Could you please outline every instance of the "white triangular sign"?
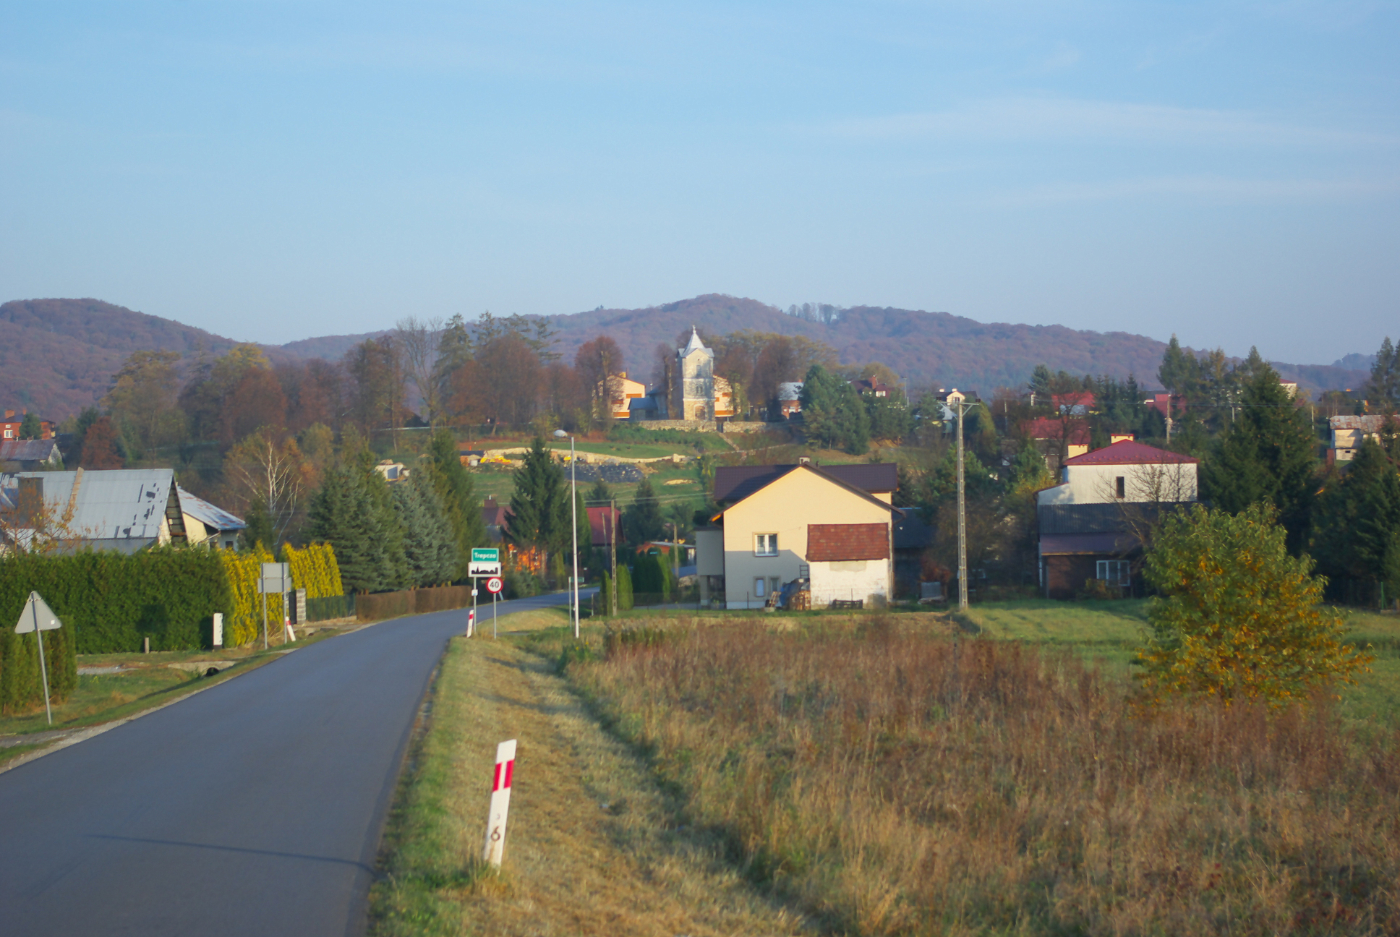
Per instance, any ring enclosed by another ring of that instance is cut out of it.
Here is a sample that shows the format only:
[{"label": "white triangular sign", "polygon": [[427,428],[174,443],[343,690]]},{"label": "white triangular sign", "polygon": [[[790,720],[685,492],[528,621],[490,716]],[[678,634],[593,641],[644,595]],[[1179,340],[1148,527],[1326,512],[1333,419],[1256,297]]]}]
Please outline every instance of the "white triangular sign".
[{"label": "white triangular sign", "polygon": [[61,627],[61,622],[44,601],[37,592],[31,592],[15,629],[16,633],[23,634],[32,632],[36,630],[36,622],[38,630],[55,630]]}]

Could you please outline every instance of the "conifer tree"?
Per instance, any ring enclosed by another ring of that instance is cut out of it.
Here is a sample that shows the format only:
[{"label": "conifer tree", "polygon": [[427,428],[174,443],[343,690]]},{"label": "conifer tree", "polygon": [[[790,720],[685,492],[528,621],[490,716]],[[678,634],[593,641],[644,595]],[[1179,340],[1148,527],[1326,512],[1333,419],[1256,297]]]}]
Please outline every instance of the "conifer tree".
[{"label": "conifer tree", "polygon": [[633,503],[623,512],[622,525],[627,543],[634,546],[653,540],[660,539],[664,531],[665,519],[649,478],[644,478],[638,487]]},{"label": "conifer tree", "polygon": [[1372,439],[1366,439],[1344,475],[1331,477],[1319,501],[1312,549],[1329,575],[1369,582],[1385,582],[1391,595],[1400,596],[1400,582],[1393,582],[1389,567],[1400,551],[1400,472],[1383,447]]},{"label": "conifer tree", "polygon": [[399,523],[404,532],[404,552],[408,579],[411,585],[428,586],[452,580],[458,564],[453,534],[431,480],[419,474],[392,487],[393,502]]},{"label": "conifer tree", "polygon": [[1381,412],[1394,413],[1400,410],[1400,349],[1393,345],[1388,335],[1384,340],[1376,356],[1367,390],[1368,399],[1372,404],[1373,409]]},{"label": "conifer tree", "polygon": [[1237,513],[1254,504],[1271,504],[1277,509],[1280,521],[1288,532],[1289,550],[1299,554],[1306,540],[1317,469],[1316,442],[1308,418],[1295,404],[1280,382],[1278,374],[1252,350],[1250,359],[1240,367],[1250,375],[1242,382],[1238,414],[1235,421],[1219,439],[1201,469],[1202,499],[1230,513]]},{"label": "conifer tree", "polygon": [[[351,591],[383,591],[398,588],[403,579],[402,533],[390,510],[388,519],[372,493],[370,476],[354,466],[340,465],[327,470],[322,486],[310,503],[306,533],[308,539],[330,543],[334,547],[344,586]],[[383,482],[375,474],[374,479],[382,488]]]},{"label": "conifer tree", "polygon": [[481,504],[475,493],[471,476],[462,465],[451,433],[444,429],[434,434],[430,446],[430,458],[419,471],[428,474],[452,533],[455,561],[453,572],[441,581],[466,578],[472,548],[487,545],[489,540],[482,517]]},{"label": "conifer tree", "polygon": [[510,503],[511,513],[507,534],[516,543],[537,548],[546,554],[567,548],[570,538],[569,491],[563,472],[555,462],[542,437],[536,436],[521,465],[514,473],[514,490]]}]

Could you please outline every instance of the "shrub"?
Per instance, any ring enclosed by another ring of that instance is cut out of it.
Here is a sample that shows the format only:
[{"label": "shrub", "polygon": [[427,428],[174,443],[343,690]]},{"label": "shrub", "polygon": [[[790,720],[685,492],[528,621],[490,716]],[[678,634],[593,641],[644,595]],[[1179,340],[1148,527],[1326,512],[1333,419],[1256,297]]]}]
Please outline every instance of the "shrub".
[{"label": "shrub", "polygon": [[144,636],[149,638],[153,650],[196,649],[204,644],[203,632],[215,611],[228,611],[229,601],[228,585],[216,553],[204,550],[164,545],[129,555],[108,551],[90,551],[67,556],[17,554],[0,559],[0,618],[16,619],[31,590],[39,592],[68,629],[72,627],[77,654],[139,651]]},{"label": "shrub", "polygon": [[289,566],[294,584],[299,589],[306,589],[307,599],[337,597],[345,594],[333,546],[329,543],[313,543],[299,550],[289,544],[282,549]]},{"label": "shrub", "polygon": [[1236,515],[1198,505],[1167,517],[1147,562],[1147,581],[1165,597],[1154,600],[1150,610],[1151,637],[1139,656],[1144,681],[1151,689],[1214,696],[1227,704],[1238,698],[1261,698],[1276,702],[1305,698],[1315,687],[1337,680],[1354,683],[1352,675],[1372,658],[1344,644],[1345,628],[1337,611],[1319,607],[1326,580],[1312,575],[1313,561],[1307,556],[1296,558],[1287,554],[1285,529],[1276,522],[1277,512],[1271,505],[1257,503]]},{"label": "shrub", "polygon": [[[273,555],[259,544],[254,550],[240,552],[222,551],[218,553],[226,578],[230,595],[224,622],[224,646],[233,647],[250,644],[260,636],[263,622],[263,595],[257,591],[262,564],[273,562]],[[271,633],[274,623],[279,630],[283,619],[283,597],[279,594],[268,594],[266,598],[266,615]]]}]

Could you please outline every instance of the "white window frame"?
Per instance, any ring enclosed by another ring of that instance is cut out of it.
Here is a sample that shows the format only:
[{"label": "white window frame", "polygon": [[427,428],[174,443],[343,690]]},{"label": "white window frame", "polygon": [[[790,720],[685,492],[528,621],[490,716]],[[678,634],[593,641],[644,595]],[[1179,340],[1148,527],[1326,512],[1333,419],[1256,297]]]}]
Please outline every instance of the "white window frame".
[{"label": "white window frame", "polygon": [[778,557],[778,542],[776,533],[757,533],[754,539],[754,555],[762,557]]},{"label": "white window frame", "polygon": [[767,585],[765,577],[755,577],[754,584],[754,594],[756,598],[763,598],[766,594],[766,589]]},{"label": "white window frame", "polygon": [[1096,565],[1096,578],[1114,585],[1126,587],[1130,584],[1131,579],[1130,564],[1128,560],[1097,560]]}]

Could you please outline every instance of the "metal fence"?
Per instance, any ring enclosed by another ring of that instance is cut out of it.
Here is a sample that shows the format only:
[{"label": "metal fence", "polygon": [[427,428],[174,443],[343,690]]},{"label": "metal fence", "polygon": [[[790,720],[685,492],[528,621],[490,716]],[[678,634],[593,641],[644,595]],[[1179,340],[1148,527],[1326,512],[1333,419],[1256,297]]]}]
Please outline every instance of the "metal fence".
[{"label": "metal fence", "polygon": [[305,602],[307,622],[313,622],[341,618],[354,617],[356,613],[356,598],[354,594],[316,598],[307,598]]}]

